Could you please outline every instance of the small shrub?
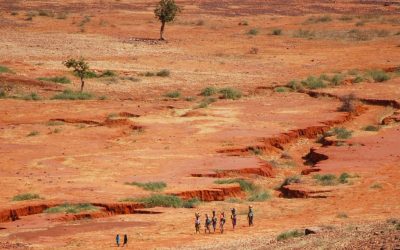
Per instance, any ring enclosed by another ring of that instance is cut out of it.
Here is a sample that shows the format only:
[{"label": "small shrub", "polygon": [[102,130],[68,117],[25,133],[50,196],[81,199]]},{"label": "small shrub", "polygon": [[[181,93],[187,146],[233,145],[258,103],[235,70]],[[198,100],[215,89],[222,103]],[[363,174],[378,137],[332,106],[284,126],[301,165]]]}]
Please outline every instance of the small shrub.
[{"label": "small shrub", "polygon": [[348,173],[343,173],[339,176],[338,180],[339,178],[339,183],[343,184],[348,183],[348,178],[352,178],[351,177]]},{"label": "small shrub", "polygon": [[39,10],[38,13],[39,16],[52,17],[54,17],[54,13],[50,11],[46,10]]},{"label": "small shrub", "polygon": [[60,126],[64,125],[64,122],[60,121],[49,121],[47,124],[47,126]]},{"label": "small shrub", "polygon": [[302,38],[311,39],[315,37],[316,35],[314,31],[307,30],[303,30],[301,29],[297,31],[296,31],[293,36],[296,38]]},{"label": "small shrub", "polygon": [[249,151],[256,155],[261,155],[263,154],[263,150],[257,147],[251,147],[250,146]]},{"label": "small shrub", "polygon": [[240,91],[236,89],[228,87],[229,88],[224,88],[218,91],[220,92],[222,100],[223,99],[230,99],[235,100],[240,99],[242,95]]},{"label": "small shrub", "polygon": [[166,69],[164,69],[156,73],[156,76],[163,77],[169,77],[170,75],[170,71]]},{"label": "small shrub", "polygon": [[172,195],[156,194],[151,195],[151,196],[143,198],[135,199],[135,201],[142,202],[147,207],[171,207],[178,208],[183,206],[183,202],[182,199],[176,196]]},{"label": "small shrub", "polygon": [[343,219],[348,218],[348,215],[346,213],[342,212],[338,213],[337,216],[338,218],[342,218]]},{"label": "small shrub", "polygon": [[374,184],[370,186],[370,188],[375,189],[381,189],[382,187],[383,186],[379,183],[374,183]]},{"label": "small shrub", "polygon": [[6,92],[4,90],[0,90],[0,99],[6,98],[7,96]]},{"label": "small shrub", "polygon": [[344,15],[340,17],[339,16],[338,20],[343,21],[352,21],[353,19],[353,17],[352,16]]},{"label": "small shrub", "polygon": [[341,85],[343,81],[343,76],[341,74],[337,74],[333,76],[331,80],[331,83],[336,86],[339,85]]},{"label": "small shrub", "polygon": [[356,102],[357,100],[354,94],[348,94],[350,95],[346,95],[341,98],[342,104],[339,108],[338,110],[342,112],[355,112],[356,110]]},{"label": "small shrub", "polygon": [[179,91],[171,91],[173,92],[169,92],[165,94],[166,97],[171,98],[177,98],[181,97],[181,92]]},{"label": "small shrub", "polygon": [[322,174],[317,174],[313,176],[313,180],[314,179],[321,185],[327,186],[334,185],[337,183],[336,180],[336,176],[332,174],[326,174],[320,175]]},{"label": "small shrub", "polygon": [[132,183],[127,183],[125,184],[137,186],[143,188],[144,190],[153,191],[161,191],[168,185],[164,182],[149,182],[145,183],[137,182],[130,182]]},{"label": "small shrub", "polygon": [[202,202],[197,198],[193,198],[185,201],[183,201],[182,207],[187,208],[195,208]]},{"label": "small shrub", "polygon": [[0,65],[0,73],[11,73],[12,72],[8,67]]},{"label": "small shrub", "polygon": [[19,194],[13,197],[12,200],[15,201],[20,201],[31,200],[38,199],[42,198],[37,194],[31,193],[25,193],[23,194]]},{"label": "small shrub", "polygon": [[274,88],[274,91],[278,93],[288,92],[289,90],[289,88],[283,87],[278,87]]},{"label": "small shrub", "polygon": [[277,240],[279,241],[286,240],[292,238],[304,236],[306,234],[302,231],[298,230],[290,230],[292,231],[287,231],[282,233],[277,236]]},{"label": "small shrub", "polygon": [[[93,71],[88,71],[84,73],[84,78],[89,78],[87,79],[93,78],[97,78],[99,77],[97,73]],[[79,74],[75,72],[74,71],[74,75],[77,77],[79,77]]]},{"label": "small shrub", "polygon": [[353,79],[353,83],[359,83],[365,81],[364,77],[357,75],[359,76],[357,76]]},{"label": "small shrub", "polygon": [[38,131],[31,131],[27,136],[29,137],[36,136],[40,134]]},{"label": "small shrub", "polygon": [[58,13],[56,16],[57,19],[67,19],[67,15],[68,16],[66,12],[60,12],[62,13]]},{"label": "small shrub", "polygon": [[155,76],[155,73],[151,72],[147,72],[143,75],[146,77],[151,77]]},{"label": "small shrub", "polygon": [[351,137],[352,135],[352,131],[350,131],[343,127],[339,128],[340,127],[337,127],[330,131],[334,134],[332,135],[334,135],[339,139],[347,139]]},{"label": "small shrub", "polygon": [[377,82],[382,82],[386,81],[390,79],[390,76],[385,72],[381,70],[373,70],[368,72],[369,76],[371,76],[374,81]]},{"label": "small shrub", "polygon": [[38,78],[38,80],[43,81],[48,81],[57,83],[66,84],[70,84],[71,82],[72,81],[68,78],[64,76],[57,76],[55,77],[44,77]]},{"label": "small shrub", "polygon": [[313,76],[311,76],[301,82],[303,86],[309,89],[314,89],[325,88],[326,86],[326,84],[320,79]]},{"label": "small shrub", "polygon": [[365,25],[365,22],[363,21],[359,21],[357,22],[356,22],[355,26],[360,27]]},{"label": "small shrub", "polygon": [[217,89],[216,88],[211,86],[212,87],[207,87],[202,90],[200,94],[200,95],[205,96],[211,96],[217,93]]},{"label": "small shrub", "polygon": [[281,189],[283,187],[289,185],[293,183],[300,183],[301,181],[301,180],[300,176],[292,176],[285,178],[285,179],[280,186]]},{"label": "small shrub", "polygon": [[278,36],[282,34],[282,29],[273,29],[271,34],[277,36]]},{"label": "small shrub", "polygon": [[380,129],[380,127],[379,126],[369,125],[365,127],[364,126],[363,130],[368,131],[379,131]]},{"label": "small shrub", "polygon": [[208,98],[204,98],[201,102],[196,108],[204,108],[208,107],[208,105],[214,102],[216,102],[216,99],[214,98],[206,97]]},{"label": "small shrub", "polygon": [[91,93],[85,92],[77,92],[70,90],[64,90],[63,92],[52,97],[52,99],[65,100],[88,100],[93,98],[93,96]]},{"label": "small shrub", "polygon": [[117,75],[117,73],[111,70],[107,70],[103,72],[98,76],[101,77],[116,77]]},{"label": "small shrub", "polygon": [[286,87],[287,87],[293,90],[293,91],[297,91],[303,89],[303,88],[302,84],[299,83],[295,80],[291,80],[291,81],[287,83]]},{"label": "small shrub", "polygon": [[265,201],[271,198],[271,194],[269,192],[265,191],[257,191],[259,192],[255,192],[251,193],[247,200],[251,202],[264,201]]},{"label": "small shrub", "polygon": [[100,100],[106,100],[107,98],[107,96],[103,95],[98,98]]},{"label": "small shrub", "polygon": [[25,95],[21,98],[24,100],[34,100],[34,101],[42,99],[35,93],[33,91],[32,93]]},{"label": "small shrub", "polygon": [[327,81],[331,81],[331,79],[328,75],[324,74],[321,74],[319,77],[320,80]]},{"label": "small shrub", "polygon": [[78,213],[86,211],[94,211],[98,210],[98,208],[89,203],[70,204],[67,203],[54,207],[49,208],[44,211],[46,213]]},{"label": "small shrub", "polygon": [[213,183],[220,184],[232,184],[236,183],[240,185],[242,191],[248,192],[252,192],[257,190],[257,187],[251,182],[243,179],[237,178],[235,179],[227,179],[217,180]]},{"label": "small shrub", "polygon": [[246,33],[249,35],[250,35],[254,36],[259,34],[259,30],[255,28],[251,29]]},{"label": "small shrub", "polygon": [[13,16],[17,16],[19,13],[16,11],[12,11],[11,14]]}]

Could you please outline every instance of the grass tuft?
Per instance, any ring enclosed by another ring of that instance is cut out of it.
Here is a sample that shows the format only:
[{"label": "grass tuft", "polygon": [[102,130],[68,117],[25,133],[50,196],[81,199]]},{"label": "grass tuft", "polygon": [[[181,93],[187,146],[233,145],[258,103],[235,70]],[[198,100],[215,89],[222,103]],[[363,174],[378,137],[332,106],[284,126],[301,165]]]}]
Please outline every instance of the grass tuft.
[{"label": "grass tuft", "polygon": [[178,196],[161,194],[153,194],[152,196],[136,199],[135,200],[135,201],[144,203],[146,207],[172,207],[177,208],[182,207],[184,202]]},{"label": "grass tuft", "polygon": [[8,67],[0,65],[0,73],[12,73],[12,72]]},{"label": "grass tuft", "polygon": [[381,70],[371,70],[373,71],[369,71],[368,74],[375,82],[384,82],[390,79],[391,78],[390,75],[385,72]]},{"label": "grass tuft", "polygon": [[41,81],[46,81],[58,83],[63,84],[70,84],[71,82],[72,81],[68,78],[64,76],[57,76],[53,77],[44,77],[36,78]]},{"label": "grass tuft", "polygon": [[13,197],[12,200],[13,201],[23,201],[28,200],[41,199],[41,198],[38,194],[30,193],[25,193],[23,194],[19,194]]},{"label": "grass tuft", "polygon": [[164,69],[156,73],[156,76],[163,77],[169,77],[170,75],[170,71],[166,69]]},{"label": "grass tuft", "polygon": [[177,91],[172,91],[165,94],[166,97],[171,98],[177,98],[181,97],[181,92],[176,90]]},{"label": "grass tuft", "polygon": [[272,35],[277,36],[281,35],[282,33],[282,29],[273,29],[271,33]]},{"label": "grass tuft", "polygon": [[368,131],[379,131],[380,129],[380,127],[378,126],[373,125],[369,125],[365,127],[364,126],[363,130]]},{"label": "grass tuft", "polygon": [[259,30],[255,28],[251,29],[246,33],[249,35],[250,35],[254,36],[259,34]]},{"label": "grass tuft", "polygon": [[168,186],[167,185],[165,182],[149,182],[145,183],[137,182],[132,182],[130,183],[125,183],[128,185],[132,185],[140,187],[144,189],[144,190],[153,191],[161,191]]},{"label": "grass tuft", "polygon": [[211,96],[217,93],[218,90],[214,87],[210,86],[211,87],[207,87],[202,90],[200,94],[200,95],[205,96]]},{"label": "grass tuft", "polygon": [[337,177],[335,175],[331,174],[317,174],[313,176],[313,180],[314,178],[320,185],[327,186],[335,185],[337,182]]},{"label": "grass tuft", "polygon": [[36,136],[40,134],[39,131],[31,131],[27,136],[29,137]]},{"label": "grass tuft", "polygon": [[68,90],[64,90],[63,92],[52,97],[51,99],[64,100],[88,100],[93,98],[93,96],[91,93],[85,92],[77,92],[67,89]]},{"label": "grass tuft", "polygon": [[322,79],[313,76],[309,76],[307,79],[302,81],[303,86],[309,89],[314,89],[325,88],[326,86]]},{"label": "grass tuft", "polygon": [[306,234],[302,231],[298,230],[289,230],[291,231],[287,231],[282,233],[277,236],[277,240],[280,241],[286,240],[292,238],[300,237],[305,235]]},{"label": "grass tuft", "polygon": [[242,95],[241,91],[230,87],[226,88],[224,88],[219,90],[220,95],[221,93],[221,98],[224,99],[230,99],[235,100],[240,99]]},{"label": "grass tuft", "polygon": [[49,208],[44,211],[46,213],[78,213],[86,211],[94,211],[98,210],[98,208],[89,203],[70,204],[67,203],[54,207]]}]

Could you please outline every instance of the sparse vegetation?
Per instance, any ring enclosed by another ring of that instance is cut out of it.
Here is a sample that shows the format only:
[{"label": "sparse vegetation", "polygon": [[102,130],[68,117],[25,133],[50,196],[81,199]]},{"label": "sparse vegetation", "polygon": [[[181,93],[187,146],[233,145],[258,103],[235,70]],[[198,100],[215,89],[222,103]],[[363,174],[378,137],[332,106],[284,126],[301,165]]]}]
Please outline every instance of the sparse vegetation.
[{"label": "sparse vegetation", "polygon": [[337,182],[337,177],[335,175],[331,174],[317,174],[313,176],[313,180],[314,179],[321,185],[328,186],[335,185]]},{"label": "sparse vegetation", "polygon": [[140,187],[144,189],[144,190],[153,191],[162,191],[168,185],[164,182],[148,182],[144,183],[138,182],[132,182],[128,183],[125,184],[129,185],[132,185]]},{"label": "sparse vegetation", "polygon": [[214,181],[214,183],[219,184],[232,184],[236,183],[240,185],[241,190],[247,193],[247,200],[252,202],[259,201],[264,201],[271,198],[271,194],[267,191],[263,190],[260,186],[255,185],[253,182],[249,181],[240,178],[236,178],[234,179],[222,179]]},{"label": "sparse vegetation", "polygon": [[269,192],[265,191],[255,191],[257,192],[252,192],[248,198],[248,201],[253,202],[261,201],[265,201],[271,198],[271,194]]},{"label": "sparse vegetation", "polygon": [[29,137],[36,136],[40,134],[39,131],[31,131],[27,136]]},{"label": "sparse vegetation", "polygon": [[304,231],[296,230],[289,230],[291,231],[287,231],[282,233],[277,236],[277,240],[279,241],[286,240],[292,238],[301,237],[305,235]]},{"label": "sparse vegetation", "polygon": [[263,154],[263,150],[261,148],[255,147],[251,147],[250,146],[249,151],[256,155],[261,155]]},{"label": "sparse vegetation", "polygon": [[181,92],[177,90],[176,91],[172,91],[165,94],[166,97],[171,98],[177,98],[181,97]]},{"label": "sparse vegetation", "polygon": [[33,93],[27,94],[21,97],[21,99],[26,100],[31,100],[36,101],[41,99],[37,93],[31,92]]},{"label": "sparse vegetation", "polygon": [[291,81],[287,83],[286,87],[287,87],[293,90],[294,91],[298,91],[304,89],[303,85],[295,80],[291,80]]},{"label": "sparse vegetation", "polygon": [[273,35],[278,36],[282,34],[282,29],[273,29],[271,33]]},{"label": "sparse vegetation", "polygon": [[64,90],[63,92],[52,97],[52,99],[65,100],[88,100],[93,98],[93,96],[91,93],[85,92],[77,92],[67,89],[68,90]]},{"label": "sparse vegetation", "polygon": [[235,100],[240,99],[242,95],[241,91],[238,90],[230,87],[226,88],[223,88],[219,90],[220,95],[221,93],[221,98],[224,99],[230,99]]},{"label": "sparse vegetation", "polygon": [[381,70],[371,70],[373,71],[369,71],[368,74],[375,82],[383,82],[389,80],[391,78],[390,75],[385,72]]},{"label": "sparse vegetation", "polygon": [[278,93],[288,92],[291,90],[289,88],[285,87],[278,87],[274,88],[274,91]]},{"label": "sparse vegetation", "polygon": [[216,99],[215,98],[207,97],[205,98],[204,98],[196,108],[204,108],[209,107],[207,106],[214,102],[216,102]]},{"label": "sparse vegetation", "polygon": [[72,81],[68,78],[64,76],[57,76],[53,77],[41,77],[37,79],[41,81],[46,81],[58,83],[65,84],[70,84],[71,82]]},{"label": "sparse vegetation", "polygon": [[38,194],[30,193],[23,193],[25,194],[21,194],[15,195],[12,199],[12,201],[24,201],[28,200],[41,199],[41,198]]},{"label": "sparse vegetation", "polygon": [[343,219],[349,218],[348,217],[348,215],[346,213],[342,212],[341,212],[337,214],[337,217]]},{"label": "sparse vegetation", "polygon": [[297,30],[293,35],[293,37],[297,38],[301,38],[310,39],[314,38],[316,35],[314,31],[299,29],[301,30]]},{"label": "sparse vegetation", "polygon": [[193,198],[185,201],[183,201],[182,207],[187,208],[195,208],[202,202],[197,198]]},{"label": "sparse vegetation", "polygon": [[259,34],[259,30],[255,28],[250,29],[247,33],[249,35],[250,35],[254,36]]},{"label": "sparse vegetation", "polygon": [[156,76],[162,77],[166,77],[170,76],[170,71],[166,69],[164,69],[156,73]]},{"label": "sparse vegetation", "polygon": [[351,174],[350,176],[349,174],[345,172],[341,174],[338,179],[339,181],[339,183],[343,184],[348,183],[348,178],[351,178]]},{"label": "sparse vegetation", "polygon": [[351,93],[352,94],[346,95],[341,98],[342,104],[339,108],[338,110],[342,112],[350,112],[352,113],[356,111],[356,103],[357,99],[355,95]]},{"label": "sparse vegetation", "polygon": [[380,129],[380,127],[378,126],[373,125],[369,125],[365,127],[364,126],[363,130],[368,131],[379,131]]},{"label": "sparse vegetation", "polygon": [[12,73],[12,72],[8,67],[0,65],[0,73]]},{"label": "sparse vegetation", "polygon": [[336,127],[331,130],[325,133],[324,136],[335,136],[339,139],[347,139],[351,137],[352,135],[352,131],[350,131],[343,127]]},{"label": "sparse vegetation", "polygon": [[310,89],[314,89],[325,88],[326,86],[322,79],[313,76],[309,76],[306,80],[304,80],[301,82],[304,87]]},{"label": "sparse vegetation", "polygon": [[100,74],[99,77],[116,77],[117,75],[117,73],[111,70],[106,70]]},{"label": "sparse vegetation", "polygon": [[375,183],[371,185],[370,188],[375,189],[381,189],[382,187],[383,186],[379,183]]},{"label": "sparse vegetation", "polygon": [[205,96],[211,96],[217,93],[218,90],[214,87],[210,86],[212,87],[207,87],[202,90],[200,94],[200,95]]},{"label": "sparse vegetation", "polygon": [[301,180],[300,176],[294,175],[296,176],[292,176],[285,178],[281,185],[280,185],[278,189],[291,184],[294,183],[300,183],[301,181]]},{"label": "sparse vegetation", "polygon": [[165,25],[166,23],[174,21],[174,20],[176,16],[181,10],[181,8],[176,4],[174,0],[160,0],[157,6],[154,11],[155,17],[161,22],[160,35],[160,40],[164,40],[163,34],[164,34]]},{"label": "sparse vegetation", "polygon": [[98,208],[89,203],[85,203],[73,204],[66,203],[58,206],[49,208],[44,211],[46,213],[74,213],[72,214],[79,213],[89,211],[94,211],[98,210]]},{"label": "sparse vegetation", "polygon": [[144,203],[146,207],[172,207],[176,208],[183,207],[183,200],[177,196],[172,195],[158,194],[157,194],[150,195],[152,196],[136,199],[135,200],[135,201]]},{"label": "sparse vegetation", "polygon": [[335,74],[331,79],[331,82],[334,86],[341,85],[343,81],[343,75],[339,74]]}]

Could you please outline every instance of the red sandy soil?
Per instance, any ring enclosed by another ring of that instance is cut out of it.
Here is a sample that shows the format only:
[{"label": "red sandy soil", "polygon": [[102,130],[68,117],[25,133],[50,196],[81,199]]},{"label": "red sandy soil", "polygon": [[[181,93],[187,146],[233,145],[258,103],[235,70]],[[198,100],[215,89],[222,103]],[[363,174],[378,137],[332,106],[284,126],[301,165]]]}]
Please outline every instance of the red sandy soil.
[{"label": "red sandy soil", "polygon": [[[399,24],[400,4],[394,1],[386,4],[380,1],[266,1],[178,1],[185,9],[175,22],[167,25],[166,42],[157,41],[159,25],[152,13],[156,1],[6,1],[0,2],[0,65],[10,68],[13,73],[0,73],[0,90],[5,90],[9,96],[22,96],[35,92],[43,99],[36,101],[6,98],[0,100],[0,248],[69,249],[112,249],[116,233],[129,235],[129,249],[175,248],[236,249],[242,248],[261,249],[285,248],[273,239],[282,231],[319,225],[332,226],[338,230],[319,235],[329,245],[324,235],[345,236],[337,248],[360,247],[360,241],[348,227],[359,224],[366,236],[382,228],[382,221],[400,215],[399,127],[400,81],[396,69],[400,64]],[[366,81],[306,92],[275,92],[274,87],[284,85],[292,79],[300,80],[312,75],[343,73],[353,69],[363,72],[372,69],[393,69],[391,80],[381,83]],[[117,77],[87,79],[85,90],[94,94],[95,99],[81,101],[51,100],[53,96],[67,88],[79,89],[79,81],[60,63],[66,58],[84,56],[94,71],[114,70]],[[195,209],[157,207],[149,209],[138,203],[120,203],[120,199],[145,197],[153,193],[124,183],[133,182],[163,181],[168,185],[161,193],[178,195],[185,200],[196,197],[204,201]],[[226,234],[194,235],[194,212],[209,213],[214,209],[228,213],[231,207],[237,208],[239,219],[238,230],[232,231],[228,220]],[[249,202],[238,184],[220,185],[214,183],[217,178],[244,178],[269,191],[272,198],[263,202]],[[199,93],[206,86],[233,87],[242,90],[243,96],[240,100],[224,100],[215,95],[216,101],[205,108],[196,108],[203,98]],[[43,209],[64,203],[91,203],[101,210],[77,214],[46,214]],[[344,127],[353,131],[352,138],[339,142],[327,137],[325,145],[316,142],[317,137],[335,126]],[[338,176],[345,172],[352,175],[348,183],[322,187],[312,178],[316,174],[334,174]],[[341,104],[339,98],[350,93],[364,102],[356,115],[337,111]],[[363,41],[353,40],[343,35],[354,28],[367,33],[385,29],[390,33]],[[47,10],[66,15],[65,19],[35,15],[31,21],[26,20],[26,13],[33,10]],[[290,248],[313,248],[314,239],[305,237],[287,242]],[[37,77],[68,76],[74,83],[66,85],[40,81]],[[37,193],[44,199],[29,201],[12,201],[14,196],[23,193]],[[256,222],[253,228],[246,227],[246,211],[249,204],[255,208]],[[312,39],[293,37],[299,29],[315,31],[317,35]],[[144,77],[144,73],[168,69],[172,74],[168,77]],[[301,176],[301,182],[278,188],[285,178],[294,175]],[[307,24],[308,17],[318,17],[329,14],[333,21]],[[397,231],[382,229],[384,233],[374,237],[396,239]],[[180,90],[182,97],[174,99],[165,97],[166,92]],[[371,132],[362,130],[366,125],[381,125],[380,131]],[[306,165],[303,157],[308,154],[314,161],[312,166]],[[251,28],[257,28],[260,34],[253,36],[246,34]],[[279,36],[270,35],[276,27],[284,32]],[[249,53],[252,48],[258,48],[258,54]],[[343,21],[343,15],[350,16],[351,20]],[[34,131],[39,133],[35,136],[27,136]],[[97,100],[104,95],[107,100]],[[366,242],[371,248],[376,245]],[[248,25],[237,25],[246,21]]]}]

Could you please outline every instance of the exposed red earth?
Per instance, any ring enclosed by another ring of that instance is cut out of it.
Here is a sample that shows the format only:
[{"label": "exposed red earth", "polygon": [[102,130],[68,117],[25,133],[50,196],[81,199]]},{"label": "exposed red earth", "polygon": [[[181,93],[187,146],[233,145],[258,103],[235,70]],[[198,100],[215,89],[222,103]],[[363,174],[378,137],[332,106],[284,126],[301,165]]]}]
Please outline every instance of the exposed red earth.
[{"label": "exposed red earth", "polygon": [[[0,2],[0,161],[0,249],[113,249],[116,234],[129,234],[129,249],[314,249],[332,246],[336,249],[395,249],[400,246],[396,217],[400,220],[400,126],[400,42],[400,4],[395,1],[235,1],[176,1],[185,8],[178,19],[166,27],[166,41],[158,41],[159,24],[152,14],[157,1],[128,0],[108,1],[6,1]],[[59,100],[52,98],[67,89],[79,90],[80,80],[61,64],[63,60],[84,56],[97,76],[110,69],[115,76],[87,78],[85,88],[93,97],[89,100]],[[233,232],[228,218],[226,232],[207,235],[194,233],[194,213],[211,214],[212,208],[229,214],[232,207],[238,210],[238,228]],[[194,208],[150,207],[138,200],[154,194],[174,195],[186,202],[195,198],[202,202]],[[326,79],[340,78],[340,82],[320,88],[288,89],[286,84],[292,80],[300,82],[310,76]],[[205,87],[223,88],[227,86],[242,92],[241,99],[224,99],[218,91],[207,100],[200,94]],[[284,231],[320,227],[316,234],[277,242],[277,236]],[[232,179],[240,179],[251,183],[268,196],[265,200],[256,199]],[[48,209],[64,204],[84,205],[92,208],[84,211],[50,213]],[[167,186],[159,191],[149,191],[129,183],[164,182]],[[354,112],[339,111],[344,97],[350,94],[355,96]],[[255,209],[255,227],[247,227],[246,215],[249,204]],[[72,83],[60,84],[44,79],[65,75]],[[344,138],[332,134],[335,128],[352,132]],[[15,197],[27,193],[40,195],[30,200],[19,200]],[[170,73],[168,77],[150,76],[166,68]],[[374,80],[372,71],[389,77],[381,81]],[[334,175],[332,183],[325,183],[317,178]],[[175,91],[181,94],[173,98],[167,94]],[[344,181],[338,176],[347,175]]]}]

